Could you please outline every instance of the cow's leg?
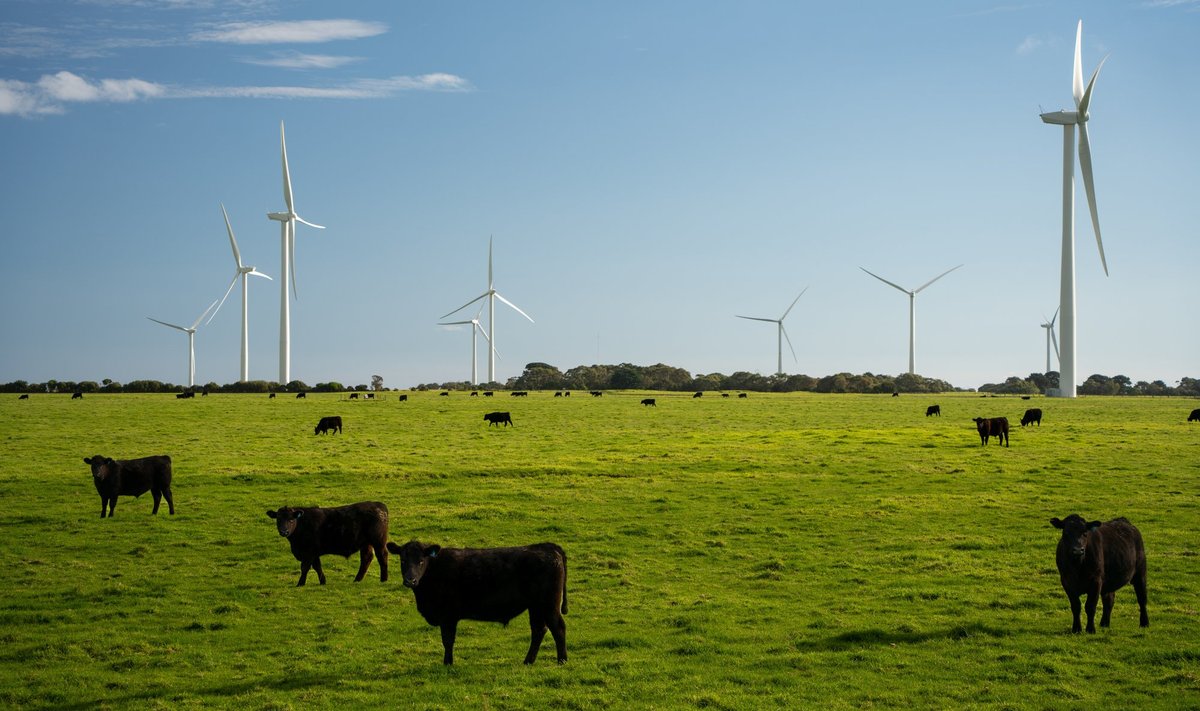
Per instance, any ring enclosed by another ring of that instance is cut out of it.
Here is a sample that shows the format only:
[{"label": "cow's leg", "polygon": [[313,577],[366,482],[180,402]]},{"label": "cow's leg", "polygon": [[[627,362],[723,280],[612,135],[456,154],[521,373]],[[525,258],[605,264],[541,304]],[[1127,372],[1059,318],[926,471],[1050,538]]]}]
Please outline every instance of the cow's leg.
[{"label": "cow's leg", "polygon": [[453,665],[453,650],[456,634],[457,619],[442,624],[440,628],[441,632],[442,641],[444,648],[444,657],[443,661],[444,665]]},{"label": "cow's leg", "polygon": [[115,514],[115,508],[117,504],[117,496],[113,494],[108,500],[109,507],[108,508],[108,516],[111,517]]},{"label": "cow's leg", "polygon": [[1102,608],[1102,614],[1100,624],[1101,627],[1110,627],[1110,617],[1113,606],[1115,602],[1115,592],[1110,592],[1101,596]]},{"label": "cow's leg", "polygon": [[546,623],[541,614],[539,614],[533,606],[529,611],[529,619],[531,634],[530,646],[524,661],[525,664],[534,664],[539,651],[541,643],[544,637],[547,627]]},{"label": "cow's leg", "polygon": [[566,639],[566,627],[565,620],[557,609],[554,609],[550,618],[549,627],[556,645],[557,661],[561,664],[567,662]]},{"label": "cow's leg", "polygon": [[156,515],[159,509],[162,497],[162,492],[158,489],[152,489],[151,491],[153,499],[154,505],[153,504],[152,514]]},{"label": "cow's leg", "polygon": [[386,547],[386,543],[384,543],[376,548],[375,551],[380,569],[380,582],[386,582],[388,578],[388,559],[389,553]]},{"label": "cow's leg", "polygon": [[1072,632],[1077,634],[1082,632],[1081,617],[1081,608],[1080,597],[1077,595],[1070,595],[1069,597],[1073,619]]},{"label": "cow's leg", "polygon": [[1087,598],[1085,604],[1085,609],[1087,616],[1087,621],[1086,632],[1095,634],[1096,630],[1094,620],[1096,608],[1100,597],[1097,590],[1092,590],[1087,593]]},{"label": "cow's leg", "polygon": [[366,543],[360,550],[360,567],[354,581],[359,583],[364,577],[374,556],[371,545]]},{"label": "cow's leg", "polygon": [[296,587],[304,586],[306,582],[307,575],[312,565],[307,561],[301,561],[301,574],[298,582]]},{"label": "cow's leg", "polygon": [[1140,610],[1140,627],[1149,627],[1149,620],[1147,610],[1147,599],[1146,572],[1144,567],[1135,573],[1132,582],[1137,598]]},{"label": "cow's leg", "polygon": [[170,516],[175,514],[172,491],[169,486],[162,488],[162,493],[168,504]]},{"label": "cow's leg", "polygon": [[319,556],[313,560],[312,565],[318,576],[319,581],[321,585],[326,585],[326,578],[322,568]]},{"label": "cow's leg", "polygon": [[107,508],[107,499],[103,496],[101,496],[101,512],[100,517],[105,519]]}]

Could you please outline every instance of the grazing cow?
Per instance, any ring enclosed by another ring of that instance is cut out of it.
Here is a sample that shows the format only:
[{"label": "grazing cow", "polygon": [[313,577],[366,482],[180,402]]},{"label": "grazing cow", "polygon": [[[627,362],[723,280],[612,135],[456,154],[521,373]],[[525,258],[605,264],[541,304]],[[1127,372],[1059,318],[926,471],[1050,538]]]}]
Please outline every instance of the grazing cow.
[{"label": "grazing cow", "polygon": [[899,397],[900,394],[897,392],[893,392],[891,395],[891,397]]},{"label": "grazing cow", "polygon": [[439,393],[439,396],[443,397],[447,397],[450,395],[449,391],[444,391]]},{"label": "grazing cow", "polygon": [[512,422],[510,412],[492,412],[484,415],[483,419],[489,423],[489,427],[493,425],[514,426],[516,425]]},{"label": "grazing cow", "polygon": [[367,399],[373,400],[374,398],[374,393],[368,393],[364,395],[366,400]]},{"label": "grazing cow", "polygon": [[102,502],[101,518],[109,517],[114,516],[118,495],[139,497],[148,491],[152,493],[154,504],[152,513],[157,514],[161,501],[165,496],[171,516],[175,513],[171,489],[172,465],[170,457],[165,455],[126,460],[114,460],[99,454],[82,460],[91,466],[94,484]]},{"label": "grazing cow", "polygon": [[554,395],[554,397],[559,398],[563,396],[562,392],[555,392]]},{"label": "grazing cow", "polygon": [[739,393],[738,396],[739,399],[745,399],[749,396],[745,393]]},{"label": "grazing cow", "polygon": [[470,393],[470,397],[478,397],[479,393],[478,391],[473,391]]},{"label": "grazing cow", "polygon": [[339,416],[329,416],[327,417],[322,417],[314,430],[314,435],[330,433],[342,433],[342,418]]},{"label": "grazing cow", "polygon": [[201,393],[202,397],[206,397],[209,395],[209,391],[206,387]]},{"label": "grazing cow", "polygon": [[1073,513],[1064,520],[1052,518],[1050,524],[1063,531],[1055,553],[1062,586],[1070,601],[1073,618],[1072,633],[1079,633],[1082,629],[1080,617],[1080,595],[1086,595],[1087,633],[1095,633],[1094,617],[1098,598],[1104,602],[1100,627],[1108,627],[1116,590],[1132,582],[1140,609],[1140,627],[1148,627],[1146,580],[1146,559],[1142,537],[1138,529],[1122,516],[1104,523],[1097,521],[1088,521]]},{"label": "grazing cow", "polygon": [[1026,395],[1025,396],[1021,396],[1021,399],[1024,400],[1030,400],[1032,396]]},{"label": "grazing cow", "polygon": [[494,392],[492,391],[486,391],[483,393],[484,397],[492,397],[494,396]]},{"label": "grazing cow", "polygon": [[645,406],[656,406],[656,400],[653,398],[646,398],[641,400],[641,404]]},{"label": "grazing cow", "polygon": [[359,397],[358,393],[352,393],[349,395],[349,399],[358,399]]},{"label": "grazing cow", "polygon": [[404,585],[413,590],[418,611],[429,625],[440,627],[446,665],[453,665],[453,649],[458,621],[462,619],[506,623],[528,609],[531,634],[530,646],[523,663],[534,664],[547,627],[555,640],[558,663],[567,661],[564,613],[568,610],[566,590],[567,561],[564,549],[553,543],[541,543],[527,546],[489,549],[451,548],[411,541],[404,545],[388,544],[390,552],[400,555]]},{"label": "grazing cow", "polygon": [[590,391],[590,395],[593,397],[599,397],[603,396],[603,392],[599,391]]},{"label": "grazing cow", "polygon": [[729,398],[729,394],[727,393],[722,393],[721,396],[723,398]]},{"label": "grazing cow", "polygon": [[187,399],[194,398],[194,391],[186,390],[183,392],[175,394],[177,399]]},{"label": "grazing cow", "polygon": [[510,397],[527,397],[529,392],[525,391],[514,391],[510,393]]},{"label": "grazing cow", "polygon": [[18,399],[21,400],[28,400],[30,395],[26,394],[21,394]]},{"label": "grazing cow", "polygon": [[276,393],[273,392],[269,394],[269,399],[275,399],[276,397]]},{"label": "grazing cow", "polygon": [[941,417],[940,405],[932,405],[927,407],[925,415],[927,417],[935,415]]},{"label": "grazing cow", "polygon": [[[1200,421],[1200,408],[1193,410],[1189,415],[1187,422]],[[22,397],[27,397],[26,395]]]},{"label": "grazing cow", "polygon": [[300,392],[296,395],[296,399],[306,399],[306,393],[304,392]]},{"label": "grazing cow", "polygon": [[982,445],[987,445],[989,437],[996,437],[1001,444],[1008,446],[1009,423],[1006,417],[988,418],[977,418],[972,419],[977,424],[977,429],[980,435]]},{"label": "grazing cow", "polygon": [[563,395],[565,396],[563,397],[569,397],[571,396],[571,392],[569,391],[564,391]]},{"label": "grazing cow", "polygon": [[1021,420],[1021,426],[1023,427],[1030,424],[1035,423],[1040,427],[1040,423],[1042,418],[1042,411],[1036,408],[1032,408],[1026,410]]},{"label": "grazing cow", "polygon": [[403,394],[398,396],[398,401],[401,402],[405,402],[409,399],[407,394]]},{"label": "grazing cow", "polygon": [[84,394],[80,391],[76,391],[72,394],[71,398],[72,400],[77,399],[82,399]]},{"label": "grazing cow", "polygon": [[293,556],[301,563],[301,574],[296,587],[304,585],[310,568],[315,570],[321,585],[327,584],[319,558],[326,554],[336,554],[347,558],[356,551],[360,553],[360,566],[354,582],[361,582],[374,556],[378,556],[381,582],[388,580],[388,510],[385,504],[378,502],[360,502],[354,504],[332,508],[310,507],[282,507],[276,511],[267,510],[266,515],[275,520],[280,536],[288,538]]},{"label": "grazing cow", "polygon": [[703,392],[698,391],[693,394],[692,399],[704,397],[703,396]]}]

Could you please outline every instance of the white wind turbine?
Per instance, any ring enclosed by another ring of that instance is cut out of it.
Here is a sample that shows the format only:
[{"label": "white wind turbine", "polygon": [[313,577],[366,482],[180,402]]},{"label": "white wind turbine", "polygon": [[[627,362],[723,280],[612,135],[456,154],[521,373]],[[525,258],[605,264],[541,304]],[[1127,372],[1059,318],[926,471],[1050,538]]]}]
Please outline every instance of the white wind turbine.
[{"label": "white wind turbine", "polygon": [[472,385],[478,385],[477,366],[477,337],[480,332],[489,344],[491,342],[487,332],[483,328],[478,317],[482,314],[482,305],[474,318],[468,321],[442,322],[438,323],[443,326],[472,324],[472,358],[471,381]]},{"label": "white wind turbine", "polygon": [[935,277],[916,289],[908,290],[873,273],[861,267],[862,271],[908,295],[910,303],[909,314],[909,333],[910,337],[909,350],[909,374],[915,374],[915,341],[916,337],[915,314],[915,295],[948,274],[964,265],[960,264]]},{"label": "white wind turbine", "polygon": [[248,378],[248,290],[246,277],[251,275],[265,278],[271,280],[269,276],[256,270],[254,266],[246,266],[242,264],[240,252],[226,211],[222,203],[221,206],[236,265],[235,273],[227,290],[214,311],[207,321],[206,326],[213,319],[231,292],[238,279],[241,278],[242,306],[241,351],[240,366],[240,382],[246,382]]},{"label": "white wind turbine", "polygon": [[[1051,344],[1053,343],[1054,354],[1056,358],[1060,358],[1058,343],[1054,333],[1054,325],[1059,312],[1057,309],[1054,316],[1048,322],[1041,324],[1042,328],[1046,329],[1046,371],[1047,373],[1052,371],[1051,358]],[[1061,372],[1060,374],[1060,384],[1061,382]]]},{"label": "white wind turbine", "polygon": [[294,266],[295,223],[299,222],[318,229],[325,227],[306,221],[295,212],[286,148],[284,125],[281,120],[281,147],[284,197],[287,211],[280,213],[268,213],[267,218],[281,222],[281,286],[279,384],[284,385],[290,381],[290,308],[288,296],[289,274],[293,294],[297,293]]},{"label": "white wind turbine", "polygon": [[214,301],[195,321],[190,327],[185,327],[169,323],[148,317],[148,319],[155,322],[184,332],[188,334],[189,344],[189,372],[188,387],[194,387],[195,366],[194,339],[195,333],[200,323],[217,305],[217,301]]},{"label": "white wind turbine", "polygon": [[1063,126],[1064,132],[1063,155],[1063,206],[1060,308],[1063,320],[1060,326],[1063,336],[1060,358],[1060,373],[1059,394],[1063,397],[1075,397],[1077,376],[1074,229],[1074,171],[1075,127],[1079,129],[1078,151],[1080,168],[1101,260],[1106,276],[1108,272],[1101,237],[1095,195],[1089,139],[1086,124],[1093,89],[1100,70],[1107,58],[1102,59],[1085,88],[1082,79],[1081,46],[1082,20],[1078,22],[1075,48],[1072,92],[1076,107],[1075,111],[1060,111],[1044,113],[1040,116],[1043,122]]},{"label": "white wind turbine", "polygon": [[497,354],[495,343],[496,336],[494,300],[498,299],[519,313],[533,324],[534,320],[514,304],[506,299],[495,290],[494,285],[492,258],[492,239],[489,238],[488,277],[488,290],[481,295],[441,317],[445,318],[459,311],[476,302],[486,298],[489,316],[489,328],[490,332],[489,345],[488,374],[488,382],[495,382],[495,358]]},{"label": "white wind turbine", "polygon": [[807,290],[807,285],[787,309],[782,316],[777,319],[764,318],[758,317],[752,317],[737,315],[737,317],[749,320],[763,321],[777,324],[777,350],[778,360],[777,375],[783,375],[782,360],[782,341],[786,339],[795,361],[796,359],[796,354],[784,327],[783,322],[788,314]]}]

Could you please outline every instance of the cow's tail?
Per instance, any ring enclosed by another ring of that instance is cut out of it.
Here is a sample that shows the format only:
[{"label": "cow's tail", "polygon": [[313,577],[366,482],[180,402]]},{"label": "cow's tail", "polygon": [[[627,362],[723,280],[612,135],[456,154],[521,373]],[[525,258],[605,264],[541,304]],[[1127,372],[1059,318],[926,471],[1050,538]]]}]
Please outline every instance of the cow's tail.
[{"label": "cow's tail", "polygon": [[562,614],[568,614],[567,588],[566,584],[567,578],[567,557],[565,551],[555,543],[554,545],[555,550],[561,557],[563,565],[563,583],[561,601],[561,606],[560,610]]}]

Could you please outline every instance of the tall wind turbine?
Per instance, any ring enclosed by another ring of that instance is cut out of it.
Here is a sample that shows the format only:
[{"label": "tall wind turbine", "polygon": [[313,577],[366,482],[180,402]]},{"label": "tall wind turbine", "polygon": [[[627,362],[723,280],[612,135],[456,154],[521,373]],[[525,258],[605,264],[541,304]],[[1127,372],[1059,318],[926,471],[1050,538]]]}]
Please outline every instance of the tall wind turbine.
[{"label": "tall wind turbine", "polygon": [[1074,170],[1075,128],[1079,129],[1078,155],[1081,172],[1102,265],[1107,277],[1108,273],[1100,232],[1093,179],[1090,146],[1086,125],[1093,89],[1100,70],[1107,58],[1102,59],[1085,88],[1082,79],[1081,46],[1082,20],[1077,25],[1072,91],[1077,110],[1041,113],[1042,122],[1064,126],[1063,156],[1063,206],[1060,308],[1063,320],[1060,326],[1063,337],[1060,358],[1060,373],[1059,394],[1063,397],[1075,398],[1077,376],[1074,229]]},{"label": "tall wind turbine", "polygon": [[242,294],[242,324],[241,337],[240,382],[248,382],[248,290],[246,277],[251,275],[265,278],[271,280],[269,276],[256,270],[254,266],[246,266],[242,264],[240,252],[226,211],[222,203],[221,206],[236,265],[235,273],[227,290],[214,311],[206,323],[210,323],[217,313],[240,278],[242,282],[241,290]]},{"label": "tall wind turbine", "polygon": [[[1042,328],[1046,329],[1046,371],[1047,373],[1052,371],[1051,358],[1051,345],[1053,342],[1054,353],[1056,358],[1061,358],[1058,343],[1054,333],[1054,325],[1059,312],[1057,309],[1054,316],[1048,322],[1041,324]],[[1061,383],[1061,372],[1060,374],[1060,385]]]},{"label": "tall wind turbine", "polygon": [[437,325],[461,325],[472,324],[472,358],[471,381],[472,385],[478,385],[477,368],[477,336],[481,331],[486,341],[490,344],[490,339],[487,332],[483,328],[478,317],[482,314],[482,305],[474,318],[468,321],[441,322]]},{"label": "tall wind turbine", "polygon": [[915,374],[915,341],[916,337],[915,316],[915,295],[948,274],[964,265],[961,264],[946,271],[917,288],[910,291],[871,272],[861,267],[859,268],[866,273],[908,295],[910,303],[909,314],[909,333],[910,337],[909,350],[909,374]]},{"label": "tall wind turbine", "polygon": [[783,325],[783,321],[806,291],[808,287],[805,287],[791,304],[785,311],[782,316],[776,319],[743,316],[737,315],[738,318],[768,322],[777,324],[778,329],[777,340],[778,361],[777,372],[778,375],[783,375],[782,360],[782,342],[786,338],[793,356],[794,360],[796,360],[794,349]]},{"label": "tall wind turbine", "polygon": [[195,321],[190,327],[185,327],[169,323],[148,317],[148,319],[155,322],[184,332],[188,334],[189,344],[189,371],[188,388],[193,387],[195,378],[194,335],[200,323],[217,305],[217,301],[214,301]]},{"label": "tall wind turbine", "polygon": [[533,319],[511,302],[498,293],[494,287],[492,256],[492,238],[489,238],[488,277],[488,290],[481,295],[441,317],[445,318],[459,311],[476,302],[486,298],[489,316],[489,328],[490,332],[489,345],[488,374],[488,382],[495,382],[496,333],[495,320],[495,299],[499,300],[519,313],[532,323],[534,323]]},{"label": "tall wind turbine", "polygon": [[286,148],[284,125],[281,120],[281,147],[284,199],[288,211],[280,213],[268,213],[268,219],[279,221],[281,225],[281,293],[280,328],[279,384],[284,385],[290,381],[290,308],[288,296],[289,274],[293,294],[297,294],[294,266],[295,223],[299,222],[318,229],[325,227],[306,221],[295,212]]}]

